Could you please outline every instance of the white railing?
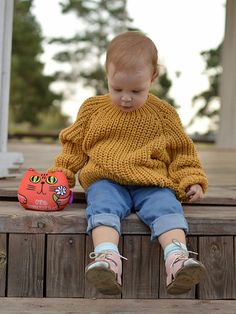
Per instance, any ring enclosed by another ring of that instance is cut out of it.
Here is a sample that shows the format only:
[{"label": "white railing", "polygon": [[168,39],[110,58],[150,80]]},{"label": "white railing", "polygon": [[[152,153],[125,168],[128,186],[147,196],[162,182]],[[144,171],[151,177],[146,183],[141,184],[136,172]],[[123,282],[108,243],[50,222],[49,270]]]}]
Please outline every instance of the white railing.
[{"label": "white railing", "polygon": [[13,6],[14,0],[0,0],[0,178],[4,177],[8,177],[14,175],[16,171],[23,162],[23,157],[22,153],[7,152],[8,131],[8,123],[9,101],[10,79],[11,58],[12,36],[13,12]]}]

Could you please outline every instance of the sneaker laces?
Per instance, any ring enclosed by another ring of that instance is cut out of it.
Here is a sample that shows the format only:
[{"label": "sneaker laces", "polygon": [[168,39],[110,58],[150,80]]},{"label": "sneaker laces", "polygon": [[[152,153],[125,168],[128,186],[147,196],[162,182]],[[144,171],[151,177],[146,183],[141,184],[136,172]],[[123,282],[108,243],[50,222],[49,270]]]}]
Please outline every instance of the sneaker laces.
[{"label": "sneaker laces", "polygon": [[102,252],[98,252],[100,253],[92,252],[89,254],[90,259],[96,259],[98,258],[105,259],[112,255],[112,253],[116,254],[119,257],[125,260],[129,260],[127,258],[114,251],[110,252],[112,251],[106,251]]},{"label": "sneaker laces", "polygon": [[172,262],[170,266],[171,267],[173,267],[176,262],[180,262],[179,261],[188,259],[189,254],[199,255],[197,254],[199,253],[192,251],[185,251],[179,240],[175,239],[173,239],[172,242],[173,243],[178,246],[181,250],[180,251],[175,253],[176,255],[175,259]]}]

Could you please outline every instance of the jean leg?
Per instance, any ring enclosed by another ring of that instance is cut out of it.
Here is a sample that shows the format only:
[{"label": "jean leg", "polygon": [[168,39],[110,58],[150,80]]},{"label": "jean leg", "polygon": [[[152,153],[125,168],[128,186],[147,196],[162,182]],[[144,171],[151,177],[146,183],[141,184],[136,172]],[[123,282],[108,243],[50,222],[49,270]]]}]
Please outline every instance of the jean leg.
[{"label": "jean leg", "polygon": [[90,233],[92,229],[98,226],[104,225],[112,227],[120,234],[121,232],[121,220],[130,214],[131,208],[133,207],[133,203],[129,192],[127,188],[114,182],[110,180],[102,179],[94,183],[88,188],[86,193],[87,201],[88,205],[86,211],[86,215],[88,223],[87,232]]},{"label": "jean leg", "polygon": [[151,231],[151,239],[153,239],[168,231],[176,229],[181,229],[188,233],[188,225],[184,215],[183,209],[181,203],[177,199],[174,192],[170,188],[148,187],[137,187],[137,186],[130,189],[131,196],[133,197],[134,204],[137,214],[142,221],[150,227]]}]

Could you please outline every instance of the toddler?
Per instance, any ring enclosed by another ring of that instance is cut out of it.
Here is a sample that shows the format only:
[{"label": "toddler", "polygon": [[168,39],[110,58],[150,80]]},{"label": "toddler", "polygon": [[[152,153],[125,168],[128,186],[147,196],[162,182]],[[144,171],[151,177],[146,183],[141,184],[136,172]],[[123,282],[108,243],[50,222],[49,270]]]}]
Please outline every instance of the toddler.
[{"label": "toddler", "polygon": [[186,293],[206,275],[205,265],[190,257],[186,244],[186,235],[188,228],[180,201],[187,200],[194,202],[202,198],[207,188],[207,180],[192,141],[185,133],[177,113],[171,105],[149,93],[151,85],[158,76],[158,56],[156,47],[150,39],[140,32],[125,32],[114,38],[108,46],[106,60],[106,72],[109,94],[89,98],[82,104],[75,123],[60,133],[60,139],[63,146],[61,154],[56,157],[54,166],[50,170],[63,170],[72,188],[75,184],[75,174],[79,171],[79,182],[86,192],[87,204],[86,215],[88,222],[87,232],[92,234],[94,249],[89,255],[93,261],[84,269],[87,280],[103,294],[119,294],[121,290],[122,259],[126,259],[118,252],[118,245],[121,232],[121,220],[130,214],[133,207],[138,216],[151,229],[151,240],[157,238],[163,249],[167,278],[167,293],[178,294]]}]

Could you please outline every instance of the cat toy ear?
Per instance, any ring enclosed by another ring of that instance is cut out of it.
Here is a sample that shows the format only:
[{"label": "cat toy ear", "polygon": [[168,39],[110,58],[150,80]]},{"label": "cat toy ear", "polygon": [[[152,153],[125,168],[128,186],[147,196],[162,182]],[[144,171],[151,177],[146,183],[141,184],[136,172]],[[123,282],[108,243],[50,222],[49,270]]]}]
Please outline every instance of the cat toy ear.
[{"label": "cat toy ear", "polygon": [[25,175],[28,173],[32,175],[33,174],[41,175],[40,174],[40,173],[34,169],[33,168],[29,168],[26,172]]},{"label": "cat toy ear", "polygon": [[39,176],[41,175],[39,172],[32,168],[29,168],[25,173],[23,176],[23,178],[35,175],[36,177],[36,175]]}]

